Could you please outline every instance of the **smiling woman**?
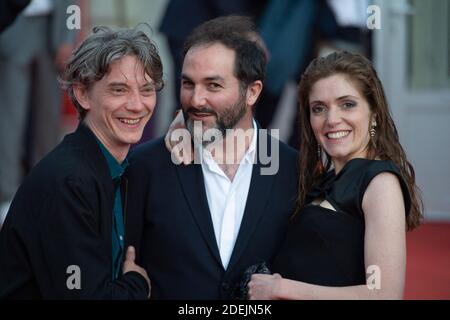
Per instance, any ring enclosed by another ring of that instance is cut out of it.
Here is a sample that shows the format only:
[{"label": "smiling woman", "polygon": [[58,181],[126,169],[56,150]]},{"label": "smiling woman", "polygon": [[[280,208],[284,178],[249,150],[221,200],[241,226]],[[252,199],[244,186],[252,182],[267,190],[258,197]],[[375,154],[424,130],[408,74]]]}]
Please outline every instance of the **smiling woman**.
[{"label": "smiling woman", "polygon": [[[347,52],[337,52],[322,58],[318,58],[312,61],[303,75],[299,87],[299,100],[300,106],[299,120],[302,131],[300,135],[302,156],[299,163],[300,167],[299,196],[297,200],[298,209],[305,205],[307,192],[321,180],[321,172],[316,170],[318,161],[328,170],[333,166],[338,172],[342,165],[339,154],[333,158],[334,152],[340,151],[347,160],[358,157],[374,160],[388,160],[394,163],[408,186],[408,191],[411,195],[412,214],[408,216],[407,226],[411,229],[418,225],[421,219],[422,205],[418,189],[415,183],[415,173],[400,143],[396,127],[390,113],[383,87],[371,62],[361,55]],[[335,132],[345,128],[349,133],[347,138],[338,139],[337,147],[332,143]],[[317,100],[322,99],[329,105],[321,103],[318,110],[324,113],[317,114]],[[350,149],[342,150],[340,143],[344,146]]]},{"label": "smiling woman", "polygon": [[364,97],[362,97],[358,90],[344,74],[336,74],[319,80],[312,86],[309,98],[310,102],[310,121],[312,129],[319,144],[333,160],[332,161],[337,174],[348,160],[359,157],[362,158],[367,158],[367,147],[370,140],[369,125],[376,122],[375,117],[372,113],[368,104]]},{"label": "smiling woman", "polygon": [[405,232],[419,225],[422,214],[422,206],[415,182],[414,171],[401,147],[395,127],[389,111],[382,86],[371,63],[363,56],[346,52],[339,52],[313,60],[303,75],[299,86],[301,142],[299,190],[297,201],[297,212],[290,222],[285,240],[272,266],[275,275],[254,274],[248,286],[250,299],[397,299],[403,296],[406,263]]}]

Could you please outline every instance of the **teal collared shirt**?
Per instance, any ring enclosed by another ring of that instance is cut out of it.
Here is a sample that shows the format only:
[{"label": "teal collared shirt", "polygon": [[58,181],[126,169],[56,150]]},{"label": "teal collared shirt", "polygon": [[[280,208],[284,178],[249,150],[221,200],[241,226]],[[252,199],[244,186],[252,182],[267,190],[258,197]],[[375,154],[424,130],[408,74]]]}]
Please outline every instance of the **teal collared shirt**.
[{"label": "teal collared shirt", "polygon": [[112,232],[112,276],[113,280],[117,279],[120,274],[122,262],[122,258],[124,253],[124,235],[125,237],[124,224],[123,211],[121,197],[120,183],[121,177],[128,165],[127,157],[120,165],[116,160],[101,142],[97,138],[97,141],[104,156],[106,158],[110,174],[116,188],[112,217],[113,217]]}]

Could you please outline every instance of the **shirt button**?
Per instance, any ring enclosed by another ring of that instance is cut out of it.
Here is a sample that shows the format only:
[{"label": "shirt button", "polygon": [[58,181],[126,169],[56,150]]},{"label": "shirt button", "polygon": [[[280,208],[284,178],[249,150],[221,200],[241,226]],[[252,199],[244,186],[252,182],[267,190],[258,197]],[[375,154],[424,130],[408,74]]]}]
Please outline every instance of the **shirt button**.
[{"label": "shirt button", "polygon": [[122,235],[121,237],[120,235],[119,238],[122,242],[123,238]]}]

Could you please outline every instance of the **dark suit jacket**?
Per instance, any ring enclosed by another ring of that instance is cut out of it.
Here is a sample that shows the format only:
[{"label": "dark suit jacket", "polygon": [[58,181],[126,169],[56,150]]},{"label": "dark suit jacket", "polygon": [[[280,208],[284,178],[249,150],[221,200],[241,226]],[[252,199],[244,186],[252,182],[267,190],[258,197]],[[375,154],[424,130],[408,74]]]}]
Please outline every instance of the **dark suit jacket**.
[{"label": "dark suit jacket", "polygon": [[[112,213],[115,193],[113,184],[106,161],[92,132],[81,124],[75,133],[67,135],[57,147],[35,167],[19,189],[14,199],[0,234],[0,299],[39,299],[147,299],[148,287],[144,278],[136,272],[128,272],[116,281],[112,281]],[[80,271],[81,289],[70,290],[67,285],[68,278],[76,273],[67,268],[72,265],[78,266]]]},{"label": "dark suit jacket", "polygon": [[[201,165],[196,163],[188,166],[172,164],[170,153],[165,148],[163,138],[139,146],[130,156],[129,215],[130,225],[136,231],[142,228],[142,241],[138,252],[141,258],[141,264],[148,272],[152,286],[152,299],[229,299],[238,280],[246,268],[258,262],[271,260],[283,239],[288,220],[291,215],[297,188],[297,152],[281,142],[279,152],[279,169],[276,175],[260,175],[261,163],[254,165],[246,207],[237,240],[227,270],[222,265],[207,201]],[[139,232],[129,236],[136,242],[141,236]]]}]

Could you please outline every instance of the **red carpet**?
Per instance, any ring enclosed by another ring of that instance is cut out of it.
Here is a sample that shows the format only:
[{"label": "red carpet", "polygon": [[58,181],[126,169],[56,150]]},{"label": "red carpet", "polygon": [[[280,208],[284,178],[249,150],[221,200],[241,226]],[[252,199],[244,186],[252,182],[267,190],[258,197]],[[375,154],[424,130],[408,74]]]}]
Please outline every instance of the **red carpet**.
[{"label": "red carpet", "polygon": [[450,299],[450,223],[425,223],[416,229],[407,233],[407,266],[405,292],[404,298],[408,300],[415,299]]}]

